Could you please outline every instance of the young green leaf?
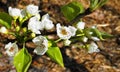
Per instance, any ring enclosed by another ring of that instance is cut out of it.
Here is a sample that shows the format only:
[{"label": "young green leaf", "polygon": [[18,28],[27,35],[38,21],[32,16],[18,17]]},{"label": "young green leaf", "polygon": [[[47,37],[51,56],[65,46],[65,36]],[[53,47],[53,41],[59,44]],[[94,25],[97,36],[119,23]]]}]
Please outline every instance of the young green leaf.
[{"label": "young green leaf", "polygon": [[94,9],[96,7],[94,6],[98,6],[97,5],[99,1],[100,0],[90,0],[90,9]]},{"label": "young green leaf", "polygon": [[63,67],[64,67],[64,65],[62,55],[59,48],[57,47],[49,47],[49,48],[46,53],[47,53],[47,54],[52,60],[56,62]]},{"label": "young green leaf", "polygon": [[17,72],[27,72],[28,69],[31,63],[32,59],[31,55],[29,54],[26,48],[23,48],[15,55],[14,60],[14,65],[16,68]]},{"label": "young green leaf", "polygon": [[100,31],[96,28],[92,28],[91,31],[92,33],[93,31],[93,35],[98,37],[102,40],[104,40]]},{"label": "young green leaf", "polygon": [[104,40],[106,38],[111,38],[115,36],[112,35],[104,32],[101,32],[101,34]]},{"label": "young green leaf", "polygon": [[98,8],[99,8],[105,4],[108,0],[90,0],[90,10],[93,11]]},{"label": "young green leaf", "polygon": [[78,2],[72,2],[66,5],[61,7],[61,10],[63,14],[69,21],[73,20],[76,16],[84,12],[84,8],[82,4]]},{"label": "young green leaf", "polygon": [[7,28],[10,28],[11,26],[12,21],[12,17],[8,14],[4,12],[0,12],[0,24],[1,24]]}]

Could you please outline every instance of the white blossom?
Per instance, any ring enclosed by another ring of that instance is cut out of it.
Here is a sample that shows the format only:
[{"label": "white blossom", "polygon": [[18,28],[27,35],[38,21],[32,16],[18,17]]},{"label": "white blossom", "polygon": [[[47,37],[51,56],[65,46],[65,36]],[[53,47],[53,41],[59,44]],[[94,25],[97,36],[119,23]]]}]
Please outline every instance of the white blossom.
[{"label": "white blossom", "polygon": [[30,30],[34,33],[37,34],[41,34],[40,29],[44,28],[43,27],[43,25],[41,25],[41,23],[35,15],[34,17],[30,18],[29,22],[28,23],[28,30]]},{"label": "white blossom", "polygon": [[84,29],[85,25],[85,22],[81,22],[83,21],[77,23],[77,28],[80,29]]},{"label": "white blossom", "polygon": [[72,35],[73,36],[74,36],[76,32],[77,29],[71,26],[67,27],[65,26],[61,26],[59,22],[56,26],[57,28],[57,35],[62,39],[70,39]]},{"label": "white blossom", "polygon": [[46,15],[43,15],[41,20],[41,24],[44,25],[44,29],[49,30],[53,28],[54,26],[53,22],[51,22],[53,21],[49,19],[49,14],[44,14]]},{"label": "white blossom", "polygon": [[34,48],[34,53],[39,54],[37,55],[41,55],[45,54],[45,53],[48,49],[48,40],[43,36],[38,36],[36,37],[32,40],[33,42],[36,46],[35,50]]},{"label": "white blossom", "polygon": [[88,49],[88,53],[99,52],[100,50],[98,48],[97,44],[93,42],[92,41]]},{"label": "white blossom", "polygon": [[18,47],[16,43],[13,43],[9,42],[9,43],[5,45],[6,53],[10,56],[14,56],[18,51]]},{"label": "white blossom", "polygon": [[1,27],[0,30],[1,33],[7,34],[8,32],[9,31],[5,28],[7,27]]},{"label": "white blossom", "polygon": [[15,8],[9,7],[8,10],[9,13],[12,17],[17,18],[21,15],[21,10],[17,8]]},{"label": "white blossom", "polygon": [[36,6],[32,4],[28,5],[26,8],[26,12],[31,15],[35,15],[39,13],[38,6]]}]

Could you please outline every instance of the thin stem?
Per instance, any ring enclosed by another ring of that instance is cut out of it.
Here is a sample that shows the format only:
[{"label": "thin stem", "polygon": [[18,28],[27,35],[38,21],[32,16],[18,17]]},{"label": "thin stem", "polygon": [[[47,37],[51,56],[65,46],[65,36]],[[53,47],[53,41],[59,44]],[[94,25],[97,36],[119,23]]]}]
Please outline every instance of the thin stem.
[{"label": "thin stem", "polygon": [[62,40],[60,39],[59,39],[55,41],[56,43]]}]

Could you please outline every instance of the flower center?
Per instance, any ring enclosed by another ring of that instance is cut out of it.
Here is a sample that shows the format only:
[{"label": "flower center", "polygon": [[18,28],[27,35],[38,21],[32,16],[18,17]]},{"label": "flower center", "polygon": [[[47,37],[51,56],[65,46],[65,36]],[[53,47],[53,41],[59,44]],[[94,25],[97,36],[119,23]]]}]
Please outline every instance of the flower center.
[{"label": "flower center", "polygon": [[12,52],[14,51],[14,48],[12,46],[9,51]]},{"label": "flower center", "polygon": [[67,35],[67,31],[64,29],[62,29],[61,32],[61,34],[66,35]]}]

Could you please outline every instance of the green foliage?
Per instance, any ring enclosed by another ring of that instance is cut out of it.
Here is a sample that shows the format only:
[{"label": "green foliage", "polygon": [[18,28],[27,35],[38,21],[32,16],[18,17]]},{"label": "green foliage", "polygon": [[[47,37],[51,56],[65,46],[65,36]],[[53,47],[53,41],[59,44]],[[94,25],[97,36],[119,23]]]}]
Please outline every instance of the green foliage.
[{"label": "green foliage", "polygon": [[105,4],[108,0],[90,0],[90,10],[93,11],[98,8],[99,8]]},{"label": "green foliage", "polygon": [[52,42],[52,46],[48,48],[47,52],[46,52],[49,57],[54,61],[56,62],[63,67],[64,67],[64,65],[62,55],[60,50],[59,47],[55,46],[55,43],[51,41]]},{"label": "green foliage", "polygon": [[78,2],[72,2],[68,4],[61,7],[61,10],[64,15],[69,21],[73,20],[76,16],[84,12],[84,8],[82,4]]},{"label": "green foliage", "polygon": [[[101,40],[105,40],[104,39],[113,37],[113,35],[109,34],[108,33],[99,31],[97,28],[87,28],[83,30],[85,34],[85,37],[86,35],[89,39],[90,38],[93,36],[100,38]],[[89,33],[92,32],[92,34]]]},{"label": "green foliage", "polygon": [[23,48],[15,55],[14,60],[14,64],[16,68],[17,72],[27,72],[28,69],[31,63],[32,59],[31,55],[29,54],[26,48]]},{"label": "green foliage", "polygon": [[6,28],[10,28],[11,26],[12,21],[12,17],[8,14],[4,12],[0,12],[0,24],[4,25]]}]

